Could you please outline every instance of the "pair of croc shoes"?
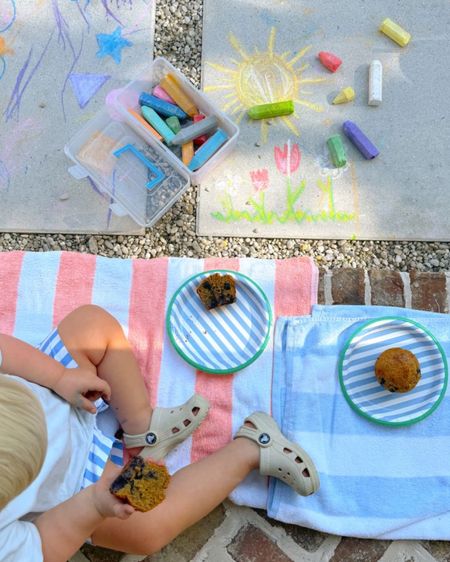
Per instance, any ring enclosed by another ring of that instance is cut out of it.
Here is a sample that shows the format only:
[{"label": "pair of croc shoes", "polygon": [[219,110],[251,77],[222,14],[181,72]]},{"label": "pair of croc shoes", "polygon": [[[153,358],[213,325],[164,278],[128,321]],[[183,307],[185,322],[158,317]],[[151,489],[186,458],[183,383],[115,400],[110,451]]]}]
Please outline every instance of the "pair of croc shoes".
[{"label": "pair of croc shoes", "polygon": [[[313,462],[304,450],[297,444],[286,439],[273,418],[264,412],[255,412],[247,418],[235,436],[249,439],[255,442],[260,448],[260,474],[277,478],[283,481],[301,495],[306,496],[312,494],[318,490],[320,484],[319,477]],[[209,407],[208,401],[198,394],[194,394],[188,401],[181,405],[171,408],[162,408],[158,407],[154,409],[149,428],[145,433],[134,435],[124,433],[123,438],[126,447],[144,447],[140,454],[144,457],[149,457],[156,461],[162,459],[176,446],[182,442],[197,429],[208,413]]]}]

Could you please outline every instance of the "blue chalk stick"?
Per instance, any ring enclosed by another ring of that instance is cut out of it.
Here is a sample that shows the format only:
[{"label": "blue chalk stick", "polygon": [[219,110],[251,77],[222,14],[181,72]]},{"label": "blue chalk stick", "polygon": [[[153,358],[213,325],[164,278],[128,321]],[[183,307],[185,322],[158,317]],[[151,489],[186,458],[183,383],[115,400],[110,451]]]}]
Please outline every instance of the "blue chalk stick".
[{"label": "blue chalk stick", "polygon": [[376,157],[379,153],[379,151],[354,122],[348,120],[344,122],[343,129],[345,134],[366,159],[372,159]]},{"label": "blue chalk stick", "polygon": [[194,171],[201,167],[208,159],[212,157],[223,144],[228,140],[228,136],[222,129],[218,129],[195,153],[191,161],[188,166],[191,171]]},{"label": "blue chalk stick", "polygon": [[141,110],[144,117],[158,132],[163,137],[167,144],[171,144],[172,139],[176,136],[174,133],[155,111],[151,108],[146,106],[142,106]]},{"label": "blue chalk stick", "polygon": [[168,102],[150,94],[144,93],[140,94],[139,101],[140,106],[146,106],[151,108],[161,115],[166,117],[175,116],[181,119],[187,119],[187,114],[183,110],[176,105]]}]

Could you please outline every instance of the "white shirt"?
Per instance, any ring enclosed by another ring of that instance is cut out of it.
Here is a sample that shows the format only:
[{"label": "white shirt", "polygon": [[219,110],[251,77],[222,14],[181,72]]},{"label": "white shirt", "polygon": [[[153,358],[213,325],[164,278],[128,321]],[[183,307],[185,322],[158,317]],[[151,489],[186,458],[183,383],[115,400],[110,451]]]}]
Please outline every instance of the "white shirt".
[{"label": "white shirt", "polygon": [[37,528],[32,522],[38,515],[67,500],[80,490],[83,476],[93,436],[95,417],[85,411],[72,408],[70,404],[48,389],[14,376],[12,378],[30,388],[42,404],[46,417],[48,436],[48,448],[43,466],[38,476],[30,486],[0,511],[0,562],[43,562],[41,539]]}]

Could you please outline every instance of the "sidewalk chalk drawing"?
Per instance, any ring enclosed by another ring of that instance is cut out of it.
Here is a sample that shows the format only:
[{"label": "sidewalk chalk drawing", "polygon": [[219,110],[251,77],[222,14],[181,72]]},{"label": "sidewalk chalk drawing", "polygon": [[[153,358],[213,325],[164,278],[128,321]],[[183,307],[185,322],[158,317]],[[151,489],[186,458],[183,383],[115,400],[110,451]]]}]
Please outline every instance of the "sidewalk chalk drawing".
[{"label": "sidewalk chalk drawing", "polygon": [[119,25],[112,34],[97,34],[96,37],[99,48],[99,50],[95,55],[100,58],[108,56],[112,57],[116,64],[120,64],[122,60],[122,50],[126,47],[130,47],[134,44],[122,36],[122,30]]},{"label": "sidewalk chalk drawing", "polygon": [[[301,60],[311,50],[311,45],[301,48],[294,56],[289,50],[279,54],[275,52],[276,28],[272,27],[270,31],[266,49],[261,51],[255,46],[253,54],[247,52],[237,37],[233,33],[229,33],[229,42],[239,59],[230,59],[230,67],[207,60],[207,65],[221,73],[223,77],[222,83],[206,86],[205,92],[222,92],[225,102],[221,108],[234,117],[237,124],[241,122],[248,109],[256,105],[264,104],[282,100],[293,100],[295,106],[302,106],[317,112],[325,110],[321,104],[315,103],[304,98],[310,92],[303,90],[306,84],[316,84],[326,80],[322,77],[303,77],[304,72],[311,66]],[[301,119],[297,108],[293,115],[280,117],[279,122],[295,135],[300,136],[299,123]],[[264,143],[268,141],[269,127],[267,120],[261,120],[261,139]],[[295,66],[301,64],[300,68]]]},{"label": "sidewalk chalk drawing", "polygon": [[[234,119],[254,147],[242,173],[225,173],[208,182],[211,195],[210,216],[212,220],[225,225],[238,225],[243,228],[260,227],[262,233],[276,225],[319,225],[325,223],[356,224],[358,219],[357,207],[354,203],[354,191],[358,188],[352,183],[350,197],[341,197],[340,179],[349,174],[350,167],[334,168],[325,149],[312,160],[302,146],[303,129],[306,124],[305,113],[325,114],[326,104],[315,96],[315,87],[328,82],[328,77],[311,68],[311,54],[316,47],[311,44],[294,49],[276,49],[277,27],[270,27],[266,46],[244,44],[233,32],[227,38],[232,55],[222,58],[220,62],[206,60],[205,66],[214,72],[214,79],[205,85],[205,92],[220,98],[222,109]],[[268,120],[249,121],[246,115],[248,109],[256,105],[289,99],[294,100],[294,114]],[[271,19],[264,12],[264,21],[272,23]]]},{"label": "sidewalk chalk drawing", "polygon": [[248,199],[245,203],[247,209],[243,210],[235,208],[234,199],[238,192],[246,189],[240,176],[231,176],[218,181],[215,186],[216,192],[220,193],[219,200],[223,210],[210,213],[216,220],[227,223],[239,222],[258,223],[264,225],[294,223],[300,224],[304,222],[315,223],[326,221],[342,222],[347,223],[356,219],[356,213],[338,210],[336,206],[332,175],[327,175],[323,178],[318,178],[313,189],[319,190],[320,198],[318,206],[319,210],[315,212],[311,209],[302,205],[302,196],[307,187],[306,179],[297,177],[296,173],[300,167],[301,155],[299,145],[288,140],[283,147],[274,146],[274,159],[276,166],[275,174],[283,176],[284,190],[277,190],[276,199],[279,208],[281,200],[284,206],[284,210],[278,212],[266,199],[266,193],[270,190],[272,178],[268,168],[249,170],[251,188]]},{"label": "sidewalk chalk drawing", "polygon": [[[109,90],[119,88],[142,73],[152,53],[154,13],[154,0],[0,0],[0,229],[22,231],[66,231],[107,232],[113,227],[126,232],[139,230],[132,220],[112,218],[107,201],[98,197],[98,186],[94,189],[89,181],[78,183],[68,175],[67,169],[70,165],[63,152],[64,145],[104,104]],[[69,193],[64,199],[67,214],[48,211],[57,202],[60,192]]]},{"label": "sidewalk chalk drawing", "polygon": [[106,75],[101,75],[82,73],[83,74],[76,73],[72,73],[69,77],[72,87],[80,108],[83,109],[97,92],[112,76]]},{"label": "sidewalk chalk drawing", "polygon": [[[286,238],[450,241],[448,193],[450,121],[447,117],[448,74],[443,71],[442,61],[450,60],[450,5],[448,0],[437,0],[431,12],[423,2],[378,0],[340,3],[337,11],[335,0],[229,0],[222,2],[203,0],[202,86],[212,101],[239,125],[240,133],[234,152],[216,166],[201,183],[198,190],[197,232],[200,236]],[[292,115],[253,122],[246,113],[251,106],[291,98],[296,109]],[[354,121],[379,150],[379,156],[367,161],[343,132],[343,122]],[[383,102],[377,107],[368,106],[369,66],[372,60],[380,60],[383,67]],[[412,34],[411,42],[403,48],[379,31],[380,24],[387,16]],[[341,135],[348,165],[337,170],[330,161],[326,140],[337,134]],[[331,72],[317,59],[320,51],[332,52],[343,61],[337,72]],[[346,87],[352,87],[357,96],[349,103],[332,105],[334,97]],[[426,139],[426,151],[420,139]]]}]

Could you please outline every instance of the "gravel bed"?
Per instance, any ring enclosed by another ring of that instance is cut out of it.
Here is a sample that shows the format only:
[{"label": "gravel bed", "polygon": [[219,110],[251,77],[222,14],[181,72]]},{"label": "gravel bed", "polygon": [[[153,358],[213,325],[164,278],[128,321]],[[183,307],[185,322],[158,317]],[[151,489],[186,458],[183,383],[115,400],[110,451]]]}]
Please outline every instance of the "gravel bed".
[{"label": "gravel bed", "polygon": [[[223,257],[239,257],[284,258],[302,255],[312,256],[319,266],[327,269],[344,267],[363,268],[387,268],[402,271],[416,270],[425,271],[437,271],[450,270],[450,243],[369,241],[227,238],[199,237],[195,235],[196,188],[192,187],[156,225],[141,236],[117,235],[19,234],[6,233],[0,234],[0,251],[23,250],[37,251],[66,250],[85,252],[106,256],[150,258],[164,255],[196,257],[216,256]],[[156,0],[155,56],[160,55],[168,59],[192,80],[199,87],[201,67],[202,0]]]}]

